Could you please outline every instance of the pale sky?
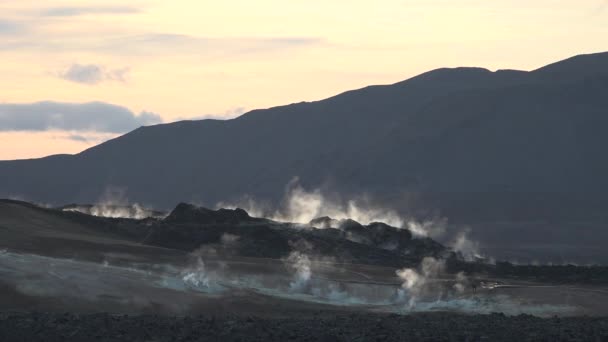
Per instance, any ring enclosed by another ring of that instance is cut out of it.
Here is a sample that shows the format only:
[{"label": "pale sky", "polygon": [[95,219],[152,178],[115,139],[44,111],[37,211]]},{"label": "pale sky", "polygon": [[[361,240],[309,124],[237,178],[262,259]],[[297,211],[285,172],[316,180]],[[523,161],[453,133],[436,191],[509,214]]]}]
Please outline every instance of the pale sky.
[{"label": "pale sky", "polygon": [[230,118],[252,109],[323,99],[344,91],[374,84],[391,84],[439,67],[478,66],[490,69],[515,69],[530,70],[574,55],[608,50],[608,0],[255,0],[138,0],[124,1],[0,0],[0,160],[38,157],[60,153],[75,153],[142,125],[200,117]]}]

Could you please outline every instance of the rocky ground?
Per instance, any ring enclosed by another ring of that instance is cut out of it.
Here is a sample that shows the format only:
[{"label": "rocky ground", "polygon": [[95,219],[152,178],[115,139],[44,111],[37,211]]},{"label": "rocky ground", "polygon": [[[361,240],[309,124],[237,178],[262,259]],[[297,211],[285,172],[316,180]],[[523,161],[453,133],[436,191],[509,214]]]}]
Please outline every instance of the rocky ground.
[{"label": "rocky ground", "polygon": [[526,315],[510,317],[500,314],[470,316],[444,313],[433,313],[409,315],[357,314],[339,314],[318,312],[309,316],[292,318],[233,316],[198,316],[176,317],[154,316],[131,316],[99,314],[91,315],[29,313],[0,313],[0,341],[215,341],[608,341],[608,318],[555,318],[543,319]]},{"label": "rocky ground", "polygon": [[[606,280],[608,267],[546,266],[520,266],[503,263],[490,264],[464,262],[456,254],[433,240],[414,238],[408,230],[394,228],[380,223],[364,225],[348,220],[334,222],[329,218],[320,218],[308,226],[294,225],[253,218],[241,210],[210,210],[182,204],[165,219],[116,219],[43,208],[21,202],[0,200],[0,341],[366,341],[608,341],[608,318]],[[411,265],[421,272],[420,259],[430,256],[445,259],[446,273],[426,275],[427,296],[436,300],[435,289],[453,289],[452,282],[465,272],[461,297],[445,297],[450,306],[422,308],[419,313],[407,315],[387,314],[392,305],[372,306],[379,299],[391,298],[404,281],[397,277],[395,270]],[[555,314],[580,317],[539,318],[534,316],[475,315],[496,311],[517,315],[523,312],[549,317]],[[451,308],[453,298],[471,315],[437,312]],[[360,298],[367,300],[355,307],[344,304]],[[325,226],[328,221],[339,228],[313,229],[318,225]],[[479,283],[492,285],[474,290],[470,285]],[[306,286],[293,289],[303,278]]]}]

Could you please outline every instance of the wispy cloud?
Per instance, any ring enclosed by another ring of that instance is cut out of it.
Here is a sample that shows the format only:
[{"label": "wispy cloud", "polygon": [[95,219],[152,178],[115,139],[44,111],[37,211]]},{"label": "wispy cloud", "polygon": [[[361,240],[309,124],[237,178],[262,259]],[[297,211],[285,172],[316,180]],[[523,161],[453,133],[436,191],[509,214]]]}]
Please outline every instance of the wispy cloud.
[{"label": "wispy cloud", "polygon": [[64,103],[47,101],[28,104],[0,104],[0,131],[40,131],[55,130],[78,131],[89,131],[113,133],[123,133],[144,125],[149,125],[161,123],[162,119],[158,114],[147,112],[136,114],[124,107],[102,102],[78,103]]},{"label": "wispy cloud", "polygon": [[263,51],[285,49],[313,45],[317,45],[323,43],[323,39],[311,37],[230,37],[226,38],[216,37],[205,37],[177,34],[153,33],[140,35],[128,36],[116,39],[106,41],[107,47],[126,51],[139,52],[150,51],[160,49],[172,49],[169,51],[194,51],[211,53],[215,52],[222,53],[249,53],[259,51]]},{"label": "wispy cloud", "polygon": [[90,64],[81,64],[75,63],[65,70],[58,73],[59,77],[72,82],[90,85],[95,85],[105,81],[111,81],[126,82],[126,76],[129,72],[129,68],[109,69],[102,65]]},{"label": "wispy cloud", "polygon": [[[149,26],[129,25],[127,20],[117,25],[117,16],[141,13],[148,9],[149,3],[140,1],[137,5],[120,6],[115,2],[106,6],[69,6],[47,7],[42,6],[21,10],[17,9],[9,10],[0,18],[0,33],[11,37],[0,44],[0,52],[18,52],[48,54],[61,54],[84,53],[98,55],[128,57],[180,56],[193,55],[208,59],[249,57],[253,55],[275,56],[280,52],[327,43],[319,37],[295,36],[231,36],[227,37],[190,34],[151,30]],[[79,82],[84,75],[86,84],[96,83],[97,76],[101,76],[102,70],[95,70],[93,65],[76,65],[74,71],[80,74],[74,79]],[[74,18],[81,16],[90,16],[86,18]]]},{"label": "wispy cloud", "polygon": [[7,34],[12,34],[20,32],[23,28],[22,25],[14,21],[3,19],[0,18],[0,35]]},{"label": "wispy cloud", "polygon": [[65,138],[69,140],[76,141],[76,142],[89,143],[90,139],[86,136],[81,134],[70,134],[65,137]]},{"label": "wispy cloud", "polygon": [[322,38],[308,37],[204,37],[178,34],[158,33],[152,33],[112,36],[85,34],[77,32],[68,32],[61,36],[43,37],[32,35],[21,36],[0,45],[0,51],[35,51],[43,53],[68,52],[89,52],[107,55],[130,56],[142,56],[151,57],[161,55],[196,55],[206,58],[220,58],[248,56],[257,54],[274,53],[301,48],[326,44]]},{"label": "wispy cloud", "polygon": [[235,107],[221,113],[215,114],[200,115],[192,117],[181,117],[176,120],[203,120],[207,119],[220,120],[226,120],[235,118],[240,116],[247,112],[247,109],[244,107]]},{"label": "wispy cloud", "polygon": [[141,8],[126,6],[68,6],[64,7],[54,7],[46,8],[39,12],[41,16],[58,17],[69,17],[94,14],[94,15],[109,14],[133,14],[142,12]]},{"label": "wispy cloud", "polygon": [[[74,142],[85,145],[93,145],[101,143],[114,138],[121,134],[115,133],[109,133],[89,131],[80,131],[76,132],[64,131],[52,131],[47,133],[53,134],[51,138],[61,140],[66,140]],[[39,134],[43,134],[46,132],[38,133]],[[28,133],[31,134],[37,134],[35,133]]]}]

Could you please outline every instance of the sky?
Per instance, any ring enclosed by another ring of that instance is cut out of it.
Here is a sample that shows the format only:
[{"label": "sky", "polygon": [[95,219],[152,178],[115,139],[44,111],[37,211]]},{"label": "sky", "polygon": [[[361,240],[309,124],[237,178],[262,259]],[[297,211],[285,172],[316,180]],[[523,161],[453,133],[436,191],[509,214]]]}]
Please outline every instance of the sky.
[{"label": "sky", "polygon": [[439,67],[478,66],[490,69],[512,69],[531,70],[574,55],[608,50],[608,0],[602,0],[283,0],[134,0],[126,1],[0,0],[0,156],[0,160],[33,158],[62,153],[76,153],[141,126],[187,119],[216,118],[233,118],[249,110],[305,101],[320,100],[348,90],[375,84],[391,84]]}]

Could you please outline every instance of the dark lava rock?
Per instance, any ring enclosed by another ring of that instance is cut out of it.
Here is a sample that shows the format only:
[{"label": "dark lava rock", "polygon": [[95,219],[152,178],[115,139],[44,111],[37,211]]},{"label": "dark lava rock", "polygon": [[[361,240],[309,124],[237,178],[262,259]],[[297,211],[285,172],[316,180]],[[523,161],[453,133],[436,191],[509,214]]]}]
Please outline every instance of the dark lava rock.
[{"label": "dark lava rock", "polygon": [[327,216],[323,216],[323,217],[316,218],[310,221],[309,225],[315,228],[321,229],[325,229],[335,227],[339,224],[339,221]]},{"label": "dark lava rock", "polygon": [[383,249],[392,250],[406,249],[411,247],[417,243],[412,243],[412,233],[407,229],[396,228],[380,222],[375,222],[368,225],[364,226],[352,220],[344,220],[340,222],[339,229],[343,230],[347,235],[348,239],[356,242],[375,246]]},{"label": "dark lava rock", "polygon": [[181,203],[163,220],[168,223],[184,223],[207,224],[236,224],[261,221],[260,219],[252,218],[245,210],[238,208],[233,210],[231,209],[225,209],[213,210],[184,203]]},{"label": "dark lava rock", "polygon": [[393,227],[383,223],[378,222],[374,222],[367,226],[370,237],[376,245],[381,246],[388,248],[399,248],[407,245],[411,242],[412,238],[412,233],[407,229],[401,229]]},{"label": "dark lava rock", "polygon": [[364,227],[364,226],[359,223],[358,222],[351,219],[347,219],[345,220],[341,220],[339,224],[339,229],[346,231],[355,232],[363,232],[365,228]]}]

